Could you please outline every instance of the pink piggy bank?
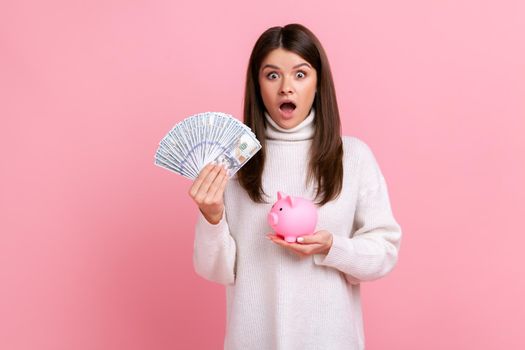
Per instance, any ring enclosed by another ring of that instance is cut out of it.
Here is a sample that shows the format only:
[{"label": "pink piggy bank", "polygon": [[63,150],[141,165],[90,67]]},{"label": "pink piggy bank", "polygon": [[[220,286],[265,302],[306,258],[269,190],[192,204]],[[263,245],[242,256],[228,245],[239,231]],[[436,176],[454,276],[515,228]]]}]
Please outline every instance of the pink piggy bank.
[{"label": "pink piggy bank", "polygon": [[317,208],[311,201],[301,197],[294,197],[286,195],[279,191],[277,194],[278,199],[274,204],[267,218],[270,225],[277,235],[282,236],[286,242],[295,242],[297,237],[307,235],[313,234],[317,223]]}]

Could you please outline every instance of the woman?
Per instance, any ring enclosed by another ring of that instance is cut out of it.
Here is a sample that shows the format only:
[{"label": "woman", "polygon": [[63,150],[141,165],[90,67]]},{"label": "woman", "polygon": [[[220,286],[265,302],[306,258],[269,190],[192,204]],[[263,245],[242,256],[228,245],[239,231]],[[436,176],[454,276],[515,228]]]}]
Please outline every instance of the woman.
[{"label": "woman", "polygon": [[[189,193],[199,208],[193,259],[196,272],[205,279],[225,285],[227,294],[227,324],[224,349],[364,349],[364,337],[360,297],[360,282],[378,279],[391,271],[396,264],[400,245],[401,229],[392,214],[385,180],[370,148],[359,138],[341,135],[340,121],[333,81],[326,55],[320,43],[311,31],[298,23],[268,29],[258,39],[252,51],[247,72],[244,111],[244,123],[250,127],[261,143],[262,149],[229,180],[224,169],[209,163],[190,187]],[[310,199],[318,205],[317,231],[299,242],[289,243],[274,234],[267,234],[271,229],[267,222],[267,215],[279,192]]]}]

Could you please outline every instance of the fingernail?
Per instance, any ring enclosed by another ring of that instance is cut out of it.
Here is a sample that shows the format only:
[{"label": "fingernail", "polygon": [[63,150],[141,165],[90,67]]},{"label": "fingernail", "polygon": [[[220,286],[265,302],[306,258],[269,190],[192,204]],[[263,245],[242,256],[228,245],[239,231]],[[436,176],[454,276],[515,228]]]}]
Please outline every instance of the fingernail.
[{"label": "fingernail", "polygon": [[297,240],[300,244],[301,243],[304,241],[304,238],[302,237],[298,237]]}]

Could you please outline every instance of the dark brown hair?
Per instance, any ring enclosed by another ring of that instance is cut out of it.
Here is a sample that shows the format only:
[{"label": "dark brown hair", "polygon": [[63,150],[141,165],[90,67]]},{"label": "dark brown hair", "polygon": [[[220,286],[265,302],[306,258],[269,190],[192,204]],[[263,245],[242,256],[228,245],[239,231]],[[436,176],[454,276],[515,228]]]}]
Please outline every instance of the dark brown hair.
[{"label": "dark brown hair", "polygon": [[265,135],[266,121],[264,115],[265,108],[262,98],[258,79],[260,66],[265,57],[274,49],[281,48],[295,53],[300,56],[313,66],[317,73],[317,92],[313,102],[315,113],[314,123],[315,131],[311,145],[307,178],[307,184],[315,178],[317,186],[316,203],[322,205],[338,197],[342,189],[343,169],[342,160],[343,154],[340,119],[333,80],[327,57],[319,41],[311,31],[302,25],[293,23],[282,27],[278,26],[267,29],[257,40],[251,54],[247,70],[244,101],[244,124],[250,127],[262,145],[262,149],[253,156],[238,172],[239,183],[243,187],[254,202],[262,203],[265,193],[262,187],[262,172],[264,167],[266,154],[265,150],[266,140]]}]

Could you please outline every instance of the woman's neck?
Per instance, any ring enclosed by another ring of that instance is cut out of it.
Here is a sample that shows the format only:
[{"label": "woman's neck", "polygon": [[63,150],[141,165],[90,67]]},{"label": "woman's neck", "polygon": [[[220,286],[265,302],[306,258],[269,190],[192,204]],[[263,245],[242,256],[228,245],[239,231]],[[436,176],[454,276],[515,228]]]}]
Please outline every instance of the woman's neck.
[{"label": "woman's neck", "polygon": [[278,125],[270,116],[266,110],[264,113],[267,122],[266,131],[266,136],[267,140],[301,141],[306,140],[312,139],[315,131],[314,121],[315,117],[315,110],[313,106],[305,119],[295,127],[288,129],[283,128]]}]

